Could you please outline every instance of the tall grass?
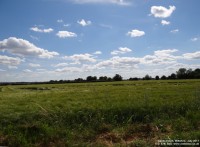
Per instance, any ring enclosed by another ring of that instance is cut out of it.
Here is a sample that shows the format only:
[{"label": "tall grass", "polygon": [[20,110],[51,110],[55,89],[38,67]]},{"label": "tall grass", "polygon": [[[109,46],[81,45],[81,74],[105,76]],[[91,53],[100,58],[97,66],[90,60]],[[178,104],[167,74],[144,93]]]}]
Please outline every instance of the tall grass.
[{"label": "tall grass", "polygon": [[135,81],[114,82],[69,84],[17,86],[8,86],[0,87],[0,145],[17,146],[83,146],[91,145],[92,146],[129,145],[135,145],[139,144],[153,146],[156,140],[155,139],[167,138],[196,139],[200,138],[200,88],[200,80],[174,80],[172,81]]}]

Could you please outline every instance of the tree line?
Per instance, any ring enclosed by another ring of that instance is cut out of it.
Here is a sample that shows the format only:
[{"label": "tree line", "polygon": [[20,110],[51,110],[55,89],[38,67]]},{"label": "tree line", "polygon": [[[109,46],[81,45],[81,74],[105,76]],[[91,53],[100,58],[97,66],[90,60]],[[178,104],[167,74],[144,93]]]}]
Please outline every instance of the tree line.
[{"label": "tree line", "polygon": [[[114,77],[101,76],[98,78],[95,76],[87,76],[86,79],[80,78],[79,78],[72,80],[52,80],[45,82],[4,82],[0,83],[0,85],[20,85],[37,84],[46,84],[67,83],[74,83],[91,82],[101,82],[118,81],[122,81],[123,79],[123,77],[121,75],[117,74],[116,73]],[[175,73],[173,73],[168,76],[164,75],[163,74],[160,78],[158,75],[154,77],[151,76],[147,74],[143,78],[139,78],[137,77],[126,79],[131,81],[142,80],[167,80],[184,79],[200,79],[200,69],[198,68],[194,70],[191,69],[181,68]]]},{"label": "tree line", "polygon": [[[138,80],[167,80],[184,79],[200,79],[200,69],[198,68],[194,70],[191,69],[181,68],[175,73],[173,73],[168,76],[164,75],[161,76],[161,77],[157,75],[158,76],[152,77],[149,75],[148,74],[146,75],[142,78],[140,78],[136,77],[127,79],[131,81]],[[114,77],[101,76],[98,78],[95,76],[89,76],[85,78],[87,79],[80,78],[73,80],[63,81],[65,80],[55,81],[51,80],[50,83],[59,82],[59,83],[70,82],[98,82],[115,81],[122,81],[123,79],[123,77],[121,75],[117,74],[116,73]]]}]

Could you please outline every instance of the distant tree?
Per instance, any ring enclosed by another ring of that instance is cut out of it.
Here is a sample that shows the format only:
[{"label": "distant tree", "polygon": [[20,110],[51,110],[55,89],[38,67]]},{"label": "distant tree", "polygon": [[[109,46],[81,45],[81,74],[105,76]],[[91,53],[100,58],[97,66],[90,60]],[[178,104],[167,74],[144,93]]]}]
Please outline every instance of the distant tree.
[{"label": "distant tree", "polygon": [[157,80],[159,80],[160,79],[158,75],[154,78]]},{"label": "distant tree", "polygon": [[167,78],[164,74],[161,78],[161,80],[166,80]]},{"label": "distant tree", "polygon": [[115,81],[122,81],[122,79],[123,79],[121,75],[117,74],[113,77],[114,82]]},{"label": "distant tree", "polygon": [[73,81],[77,82],[81,82],[85,81],[81,78],[77,78],[79,79],[76,79]]},{"label": "distant tree", "polygon": [[193,70],[192,69],[188,69],[186,72],[186,78],[189,79],[194,79],[195,78],[195,74]]},{"label": "distant tree", "polygon": [[188,71],[184,68],[180,68],[177,72],[177,78],[180,79],[186,79],[187,76],[186,71]]},{"label": "distant tree", "polygon": [[89,76],[85,79],[90,82],[93,81],[97,81],[97,77],[96,76],[92,77],[93,76]]},{"label": "distant tree", "polygon": [[107,76],[101,76],[100,78],[99,76],[99,81],[107,81],[108,80]]},{"label": "distant tree", "polygon": [[146,76],[142,79],[145,80],[151,80],[153,78],[147,74],[148,75],[144,75]]},{"label": "distant tree", "polygon": [[168,75],[168,79],[176,79],[176,75],[177,74],[173,73],[169,76]]},{"label": "distant tree", "polygon": [[133,78],[129,78],[130,81],[135,81],[139,80],[139,78],[135,77]]},{"label": "distant tree", "polygon": [[112,78],[110,77],[107,78],[108,81],[112,81]]},{"label": "distant tree", "polygon": [[200,79],[200,69],[198,68],[194,70],[194,78],[199,79]]}]

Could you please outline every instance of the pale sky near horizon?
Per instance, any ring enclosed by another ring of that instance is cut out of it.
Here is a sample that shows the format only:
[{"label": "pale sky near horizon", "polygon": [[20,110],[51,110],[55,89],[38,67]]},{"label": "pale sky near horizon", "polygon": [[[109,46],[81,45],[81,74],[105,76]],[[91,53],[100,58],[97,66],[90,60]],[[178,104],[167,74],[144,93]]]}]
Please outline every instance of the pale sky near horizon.
[{"label": "pale sky near horizon", "polygon": [[200,21],[199,17],[200,11],[199,7],[200,5],[200,0],[13,0],[0,0],[0,82],[33,81],[65,80],[69,80],[77,78],[85,78],[88,76],[107,76],[112,77],[116,74],[119,74],[126,79],[132,77],[142,77],[148,74],[153,77],[157,75],[168,75],[176,71],[180,68],[200,68]]}]

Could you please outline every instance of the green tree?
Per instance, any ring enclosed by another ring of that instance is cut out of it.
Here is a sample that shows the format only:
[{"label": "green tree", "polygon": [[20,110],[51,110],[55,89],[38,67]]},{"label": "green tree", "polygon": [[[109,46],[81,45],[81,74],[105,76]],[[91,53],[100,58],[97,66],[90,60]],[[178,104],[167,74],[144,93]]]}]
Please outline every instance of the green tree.
[{"label": "green tree", "polygon": [[180,68],[177,72],[177,78],[180,79],[186,79],[187,76],[186,71],[187,71],[186,68]]},{"label": "green tree", "polygon": [[117,74],[113,77],[114,82],[115,81],[122,81],[122,79],[123,79],[121,75]]},{"label": "green tree", "polygon": [[159,80],[160,79],[158,75],[154,78],[157,80]]},{"label": "green tree", "polygon": [[151,80],[153,78],[147,74],[148,75],[144,75],[146,76],[142,79],[145,80]]}]

